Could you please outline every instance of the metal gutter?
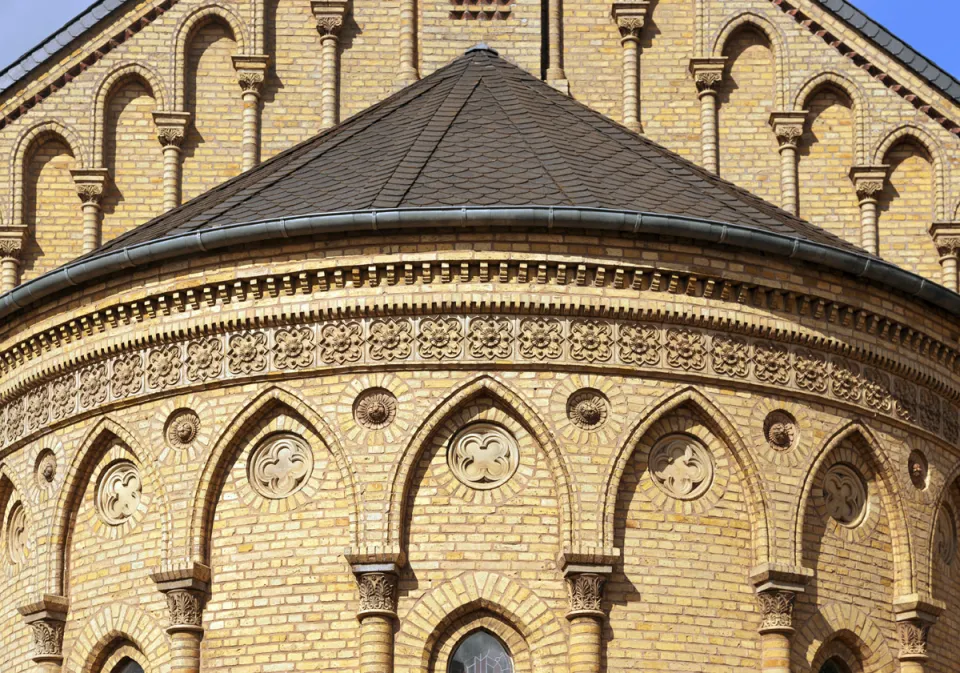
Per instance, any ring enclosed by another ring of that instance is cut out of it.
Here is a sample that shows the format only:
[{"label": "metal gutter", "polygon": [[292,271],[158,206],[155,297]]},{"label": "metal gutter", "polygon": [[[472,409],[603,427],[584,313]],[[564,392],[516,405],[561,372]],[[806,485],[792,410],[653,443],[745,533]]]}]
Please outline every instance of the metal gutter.
[{"label": "metal gutter", "polygon": [[451,229],[471,227],[541,227],[553,230],[586,231],[678,237],[707,243],[720,244],[812,264],[881,284],[911,297],[923,300],[956,316],[960,316],[960,295],[881,259],[792,236],[745,226],[688,217],[631,211],[568,207],[529,206],[525,207],[454,207],[352,211],[241,223],[180,234],[130,246],[119,250],[86,256],[30,281],[0,296],[0,320],[59,292],[84,285],[127,270],[232,247],[278,241],[283,239],[342,233],[372,233],[386,231]]}]

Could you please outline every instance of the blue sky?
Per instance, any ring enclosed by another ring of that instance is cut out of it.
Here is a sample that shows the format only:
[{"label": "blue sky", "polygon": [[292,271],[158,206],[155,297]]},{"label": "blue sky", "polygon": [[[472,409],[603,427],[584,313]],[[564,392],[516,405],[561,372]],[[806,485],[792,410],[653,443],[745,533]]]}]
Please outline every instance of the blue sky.
[{"label": "blue sky", "polygon": [[[960,79],[960,48],[956,37],[957,21],[956,8],[960,0],[853,0],[855,5],[941,67]],[[91,4],[92,0],[0,0],[0,69],[10,63]]]}]

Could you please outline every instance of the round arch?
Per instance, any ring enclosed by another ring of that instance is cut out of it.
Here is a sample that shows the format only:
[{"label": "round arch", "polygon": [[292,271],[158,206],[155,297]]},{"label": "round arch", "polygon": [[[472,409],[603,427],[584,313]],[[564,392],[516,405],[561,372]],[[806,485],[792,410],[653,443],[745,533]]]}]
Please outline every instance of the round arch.
[{"label": "round arch", "polygon": [[895,588],[898,596],[914,593],[915,577],[914,561],[911,551],[911,542],[898,482],[894,468],[879,441],[868,428],[858,421],[850,421],[829,436],[816,453],[804,480],[799,501],[793,515],[794,520],[792,524],[794,541],[793,562],[798,566],[803,566],[803,539],[804,517],[810,499],[815,477],[834,450],[844,442],[857,438],[861,439],[868,450],[865,458],[878,476],[881,502],[890,522],[894,559]]},{"label": "round arch", "polygon": [[36,143],[49,138],[57,138],[68,147],[81,168],[89,168],[88,155],[79,135],[72,127],[62,121],[54,119],[48,119],[39,122],[23,131],[17,139],[10,155],[9,174],[11,178],[11,190],[13,197],[10,224],[22,224],[25,218],[24,207],[24,177],[26,168],[25,163],[29,151]]},{"label": "round arch", "polygon": [[430,659],[440,639],[470,614],[482,611],[494,614],[518,632],[526,642],[532,657],[534,671],[563,670],[565,666],[566,631],[552,609],[529,588],[510,578],[495,573],[479,572],[466,572],[431,589],[420,598],[403,619],[396,637],[395,673],[426,673],[429,669]]},{"label": "round arch", "polygon": [[175,109],[183,111],[185,103],[185,85],[187,58],[187,51],[194,32],[210,22],[219,21],[229,27],[237,44],[238,54],[245,54],[249,43],[248,32],[243,20],[231,9],[216,2],[198,7],[181,19],[175,31],[174,46],[172,57],[172,71],[174,75],[174,93]]},{"label": "round arch", "polygon": [[103,608],[86,621],[65,663],[64,670],[79,673],[101,673],[100,668],[117,662],[124,656],[130,656],[143,666],[145,673],[162,673],[170,669],[170,651],[167,636],[162,627],[150,614],[128,604],[116,603]]},{"label": "round arch", "polygon": [[944,220],[946,216],[945,196],[946,184],[946,170],[943,160],[943,149],[939,142],[925,129],[913,123],[901,125],[887,133],[877,145],[873,154],[873,161],[875,165],[881,165],[890,149],[899,142],[908,139],[918,143],[928,154],[934,167],[934,220]]},{"label": "round arch", "polygon": [[668,395],[653,404],[641,418],[626,434],[626,438],[619,446],[608,469],[603,491],[604,496],[602,530],[602,544],[604,549],[612,549],[614,545],[614,536],[616,504],[624,471],[636,448],[644,436],[657,422],[683,407],[690,407],[732,455],[747,496],[746,500],[753,533],[754,565],[769,561],[769,540],[766,499],[757,467],[734,425],[711,400],[695,388],[686,387]]},{"label": "round arch", "polygon": [[363,537],[359,528],[362,506],[358,498],[355,477],[350,466],[350,461],[338,439],[321,416],[290,392],[278,387],[272,387],[258,394],[244,405],[242,410],[217,438],[198,479],[192,502],[192,515],[184,551],[186,558],[208,565],[210,554],[208,541],[216,510],[217,499],[226,477],[225,466],[235,458],[238,445],[251,425],[269,413],[280,411],[301,417],[332,454],[352,507],[349,517],[350,536],[355,547],[359,548]]},{"label": "round arch", "polygon": [[119,441],[137,458],[143,480],[156,495],[156,501],[160,509],[161,546],[163,556],[169,558],[173,523],[169,502],[161,479],[154,466],[159,464],[157,456],[133,435],[109,417],[104,417],[86,435],[65,472],[68,476],[60,490],[47,537],[48,547],[53,550],[49,555],[46,581],[47,593],[65,596],[66,580],[66,556],[68,551],[73,517],[80,499],[88,486],[92,472],[106,447],[113,440]]},{"label": "round arch", "polygon": [[138,80],[147,86],[154,98],[158,111],[166,111],[168,97],[163,80],[156,70],[144,63],[136,62],[125,62],[114,69],[101,79],[96,91],[93,103],[92,116],[93,135],[91,146],[93,150],[93,164],[101,168],[104,164],[104,138],[106,119],[106,107],[109,99],[119,85],[131,80]]},{"label": "round arch", "polygon": [[765,36],[769,43],[773,52],[776,84],[776,108],[781,109],[786,109],[785,72],[789,72],[789,56],[785,40],[781,32],[770,19],[760,14],[749,12],[738,12],[726,19],[712,41],[712,57],[718,58],[723,56],[723,52],[730,38],[742,28],[751,27]]},{"label": "round arch", "polygon": [[575,504],[570,482],[570,471],[553,435],[536,412],[513,390],[502,381],[485,374],[466,382],[450,393],[427,417],[404,448],[389,479],[390,486],[387,519],[388,548],[398,552],[403,539],[403,527],[404,509],[415,467],[427,445],[444,420],[461,407],[479,397],[488,396],[501,405],[519,421],[534,438],[547,456],[560,501],[561,543],[566,548],[573,544],[577,508]]},{"label": "round arch", "polygon": [[824,606],[797,631],[793,639],[791,660],[802,664],[802,673],[818,673],[818,667],[836,651],[830,643],[840,642],[859,657],[861,663],[870,665],[870,670],[879,673],[895,673],[898,669],[898,663],[891,652],[881,629],[871,616],[851,604],[830,603]]},{"label": "round arch", "polygon": [[861,87],[851,79],[834,71],[826,71],[809,78],[798,90],[793,102],[793,110],[806,110],[809,99],[823,87],[833,87],[844,93],[852,103],[855,117],[855,145],[854,149],[857,165],[863,165],[869,162],[865,147],[865,134],[868,104],[865,96]]}]

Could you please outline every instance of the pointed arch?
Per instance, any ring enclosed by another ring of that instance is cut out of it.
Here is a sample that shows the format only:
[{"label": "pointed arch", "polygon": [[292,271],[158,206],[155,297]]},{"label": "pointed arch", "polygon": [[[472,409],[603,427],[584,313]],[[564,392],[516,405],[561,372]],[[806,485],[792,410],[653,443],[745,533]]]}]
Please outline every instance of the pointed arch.
[{"label": "pointed arch", "polygon": [[219,21],[226,25],[232,32],[239,54],[245,54],[249,40],[247,29],[242,19],[231,9],[219,3],[210,3],[198,7],[182,18],[175,31],[174,46],[172,57],[172,71],[174,75],[174,101],[176,110],[183,110],[185,103],[185,86],[188,50],[194,33],[209,22]]},{"label": "pointed arch", "polygon": [[553,435],[533,408],[516,392],[505,383],[485,373],[465,383],[450,393],[423,422],[403,450],[390,477],[387,522],[388,549],[398,552],[403,538],[404,510],[416,464],[435,432],[444,420],[458,409],[476,398],[488,396],[514,415],[534,438],[547,456],[560,501],[561,543],[565,548],[573,544],[577,508],[574,501],[570,483],[570,471]]},{"label": "pointed arch", "polygon": [[828,437],[817,452],[805,477],[793,521],[794,540],[793,561],[797,566],[803,566],[803,539],[804,519],[816,476],[835,449],[845,442],[859,438],[868,449],[865,458],[878,477],[881,503],[889,519],[894,556],[895,587],[897,595],[906,595],[914,593],[915,576],[911,542],[900,490],[894,467],[880,442],[870,430],[857,419],[846,423]]},{"label": "pointed arch", "polygon": [[748,11],[736,13],[725,20],[713,39],[712,55],[715,59],[721,57],[729,39],[742,28],[751,27],[763,34],[770,44],[774,59],[776,87],[776,108],[785,110],[787,103],[785,93],[785,73],[790,71],[788,60],[787,42],[779,28],[768,18],[755,12]]},{"label": "pointed arch", "polygon": [[49,138],[56,138],[69,148],[80,168],[89,168],[88,155],[79,135],[70,125],[58,119],[47,119],[37,123],[23,131],[15,142],[13,151],[10,155],[9,174],[11,178],[11,192],[13,196],[10,224],[15,225],[23,223],[26,217],[24,210],[24,187],[27,155],[35,144]]},{"label": "pointed arch", "polygon": [[65,472],[66,477],[59,494],[47,537],[47,547],[53,551],[46,556],[48,565],[46,579],[47,593],[66,596],[66,563],[72,534],[73,520],[82,497],[90,483],[93,470],[111,442],[118,441],[135,456],[139,464],[142,481],[155,495],[160,511],[161,547],[163,556],[168,558],[173,524],[171,510],[162,480],[156,469],[158,462],[157,456],[148,448],[150,444],[142,442],[108,416],[99,420],[83,439]]},{"label": "pointed arch", "polygon": [[809,78],[798,90],[793,102],[793,110],[806,110],[809,99],[823,87],[831,86],[843,92],[852,103],[855,117],[855,145],[854,149],[857,164],[862,165],[868,163],[865,147],[865,138],[868,103],[861,87],[851,79],[834,71],[826,71]]},{"label": "pointed arch", "polygon": [[793,638],[792,660],[803,663],[802,673],[818,673],[813,664],[823,663],[817,659],[825,659],[831,642],[840,641],[858,655],[862,664],[870,664],[870,670],[880,673],[894,673],[897,669],[897,663],[886,642],[883,632],[871,616],[851,604],[829,603],[821,608],[812,618],[806,620]]},{"label": "pointed arch", "polygon": [[308,405],[290,392],[280,387],[273,387],[261,392],[243,406],[242,410],[219,435],[198,479],[192,503],[192,516],[184,549],[186,559],[205,564],[210,564],[209,538],[215,515],[218,498],[227,477],[227,468],[235,459],[250,426],[269,414],[279,411],[300,417],[321,440],[333,456],[352,509],[349,515],[349,533],[354,546],[359,548],[362,537],[359,527],[361,519],[361,507],[349,458],[336,436],[324,419]]},{"label": "pointed arch", "polygon": [[942,220],[946,218],[946,170],[943,159],[944,155],[944,149],[931,133],[917,124],[907,123],[899,126],[887,133],[877,145],[873,154],[873,162],[876,166],[882,164],[889,150],[902,140],[908,139],[917,143],[928,153],[934,169],[934,220]]},{"label": "pointed arch", "polygon": [[946,503],[952,486],[960,479],[960,461],[956,461],[946,476],[934,500],[933,515],[929,528],[925,533],[925,538],[922,544],[922,549],[926,556],[922,560],[923,564],[924,576],[918,579],[918,584],[923,581],[927,586],[919,586],[917,590],[925,590],[929,595],[933,595],[933,582],[936,559],[936,530],[940,514]]},{"label": "pointed arch", "polygon": [[121,64],[103,77],[98,85],[94,98],[92,111],[93,131],[91,146],[93,150],[93,165],[101,168],[104,164],[104,137],[106,121],[106,108],[109,99],[117,87],[130,80],[139,80],[149,89],[156,103],[158,111],[166,111],[168,95],[162,78],[153,67],[145,63],[127,61]]},{"label": "pointed arch", "polygon": [[423,595],[404,617],[396,638],[395,669],[397,673],[426,673],[430,657],[438,641],[457,620],[473,612],[486,611],[494,614],[514,628],[525,640],[533,657],[535,671],[562,670],[565,658],[566,631],[554,610],[528,587],[511,578],[498,574],[479,571],[464,573],[431,589]]},{"label": "pointed arch", "polygon": [[608,468],[603,491],[604,503],[602,527],[602,545],[604,549],[612,549],[614,545],[615,512],[622,478],[630,459],[643,437],[657,422],[684,407],[691,408],[696,416],[701,419],[713,435],[721,441],[733,457],[738,470],[738,475],[744,486],[753,537],[754,564],[766,563],[769,558],[769,533],[766,497],[760,480],[757,466],[733,423],[724,415],[717,405],[697,389],[688,386],[672,393],[656,402],[626,434],[626,438],[618,448]]},{"label": "pointed arch", "polygon": [[74,673],[100,673],[99,669],[106,661],[114,649],[127,645],[131,646],[142,655],[143,661],[138,663],[147,663],[144,673],[162,673],[169,670],[171,655],[167,636],[162,627],[150,614],[130,605],[119,603],[113,603],[94,614],[85,624],[77,637],[64,666],[64,670]]}]

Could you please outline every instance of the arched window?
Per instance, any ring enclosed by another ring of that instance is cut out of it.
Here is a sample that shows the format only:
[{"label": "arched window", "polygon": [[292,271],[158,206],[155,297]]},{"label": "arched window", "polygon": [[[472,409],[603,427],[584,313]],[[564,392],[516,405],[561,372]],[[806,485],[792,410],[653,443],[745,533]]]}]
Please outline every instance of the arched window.
[{"label": "arched window", "polygon": [[850,673],[848,666],[843,661],[836,657],[833,657],[826,661],[821,667],[819,673]]},{"label": "arched window", "polygon": [[449,662],[447,673],[514,673],[512,660],[504,644],[490,632],[483,630],[478,630],[469,634],[457,645]]},{"label": "arched window", "polygon": [[112,669],[111,673],[144,673],[144,671],[140,664],[129,658],[124,658]]}]

